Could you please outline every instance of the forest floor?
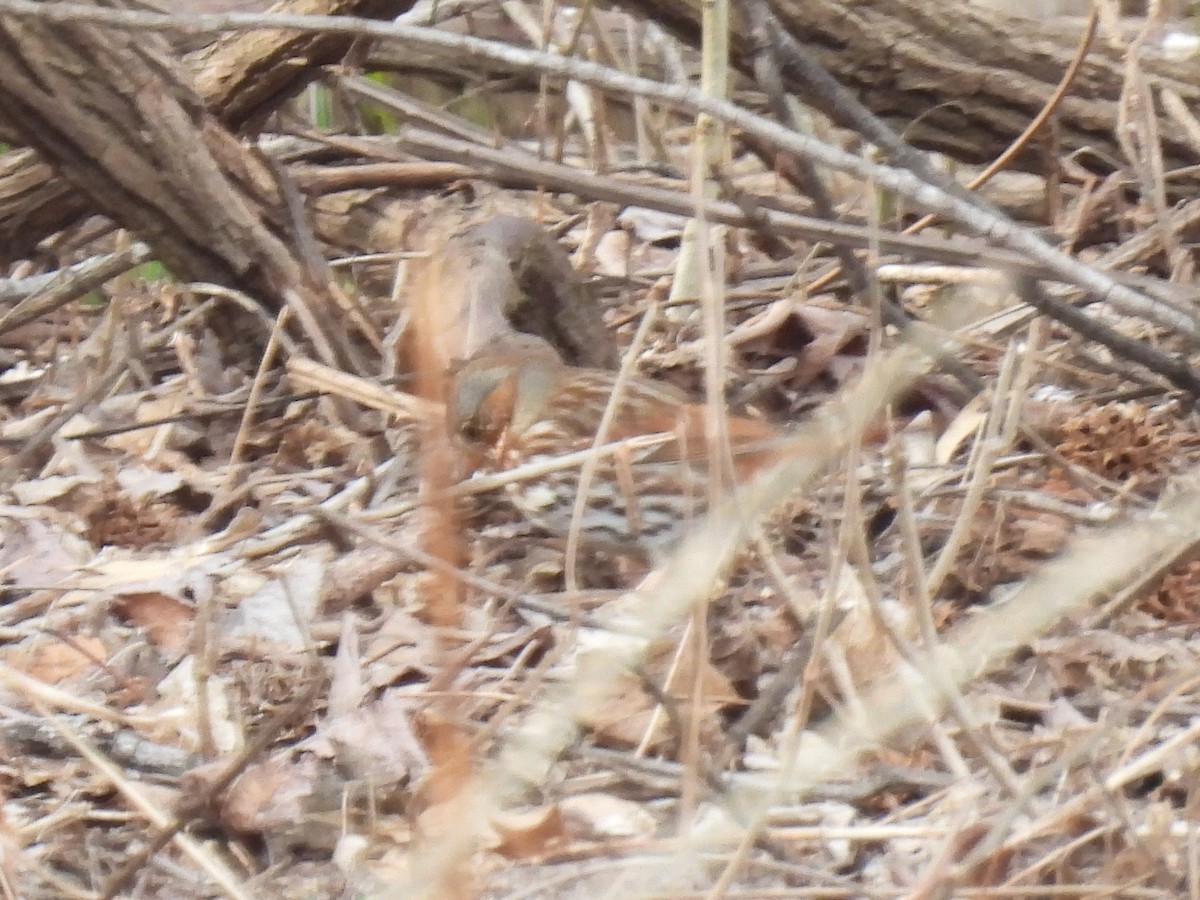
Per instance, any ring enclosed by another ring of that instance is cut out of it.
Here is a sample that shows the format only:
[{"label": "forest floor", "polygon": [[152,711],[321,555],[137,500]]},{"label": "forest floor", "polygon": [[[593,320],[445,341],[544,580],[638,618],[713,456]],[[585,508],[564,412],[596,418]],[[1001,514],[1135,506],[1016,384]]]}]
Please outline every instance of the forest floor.
[{"label": "forest floor", "polygon": [[[0,462],[7,498],[0,517],[1,675],[0,882],[9,897],[274,897],[1200,897],[1195,785],[1200,606],[1196,413],[1190,399],[1024,304],[986,254],[975,268],[871,252],[867,293],[851,291],[829,247],[736,228],[711,231],[723,281],[706,285],[709,300],[667,301],[686,220],[657,210],[489,185],[482,179],[407,194],[413,239],[390,258],[332,259],[339,282],[384,334],[403,323],[412,251],[440,253],[420,232],[454,233],[511,214],[535,219],[565,248],[615,339],[643,377],[671,384],[705,404],[706,366],[721,358],[721,405],[783,433],[784,460],[761,477],[737,484],[652,572],[642,554],[587,546],[568,564],[560,537],[541,532],[461,465],[448,507],[427,486],[438,465],[401,363],[361,346],[361,378],[386,396],[369,403],[277,350],[270,321],[151,268],[128,274],[89,299],[2,337]],[[1149,212],[1135,205],[1094,212],[1087,184],[1017,173],[998,178],[993,198],[1059,195],[1029,222],[1102,267],[1146,231]],[[868,184],[835,184],[845,217],[890,233],[917,219]],[[1119,333],[1171,355],[1195,350],[1178,331],[1096,302],[1088,312]],[[789,186],[735,142],[726,186],[803,210]],[[884,298],[932,324],[976,388],[881,319]],[[1182,233],[1175,258],[1147,257],[1132,267],[1147,280],[1193,271]],[[688,189],[680,168],[629,182]],[[720,333],[704,325],[712,293],[721,294]],[[643,162],[631,140],[611,149],[628,163]],[[450,555],[430,549],[431,533],[454,546]]]}]

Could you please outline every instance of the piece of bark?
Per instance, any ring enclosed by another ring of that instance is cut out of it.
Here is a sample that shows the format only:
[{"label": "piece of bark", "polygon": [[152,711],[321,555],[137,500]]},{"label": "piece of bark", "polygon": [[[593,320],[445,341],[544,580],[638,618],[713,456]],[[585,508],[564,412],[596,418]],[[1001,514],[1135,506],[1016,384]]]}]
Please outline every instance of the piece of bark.
[{"label": "piece of bark", "polygon": [[612,369],[617,362],[617,348],[597,305],[590,297],[565,252],[545,229],[533,220],[501,214],[445,240],[434,238],[428,242],[428,256],[418,265],[407,296],[411,323],[401,355],[413,360],[419,347],[431,370],[442,372],[515,331],[542,336],[568,364]]},{"label": "piece of bark", "polygon": [[[542,337],[551,344],[569,365],[598,368],[614,368],[619,360],[616,344],[605,324],[600,310],[575,271],[566,252],[546,230],[533,220],[510,216],[498,216],[472,229],[459,240],[464,249],[498,251],[510,266],[507,278],[500,271],[502,290],[496,292],[504,301],[501,313],[517,331]],[[516,290],[508,286],[509,277]]]}]

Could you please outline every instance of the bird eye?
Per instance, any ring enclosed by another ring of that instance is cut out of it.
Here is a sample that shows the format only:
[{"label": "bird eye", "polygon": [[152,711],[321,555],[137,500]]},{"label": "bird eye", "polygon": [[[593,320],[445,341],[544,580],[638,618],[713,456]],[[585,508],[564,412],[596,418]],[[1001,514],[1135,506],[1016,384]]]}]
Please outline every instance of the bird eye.
[{"label": "bird eye", "polygon": [[458,423],[458,433],[464,440],[475,443],[481,442],[485,439],[484,428],[476,416]]}]

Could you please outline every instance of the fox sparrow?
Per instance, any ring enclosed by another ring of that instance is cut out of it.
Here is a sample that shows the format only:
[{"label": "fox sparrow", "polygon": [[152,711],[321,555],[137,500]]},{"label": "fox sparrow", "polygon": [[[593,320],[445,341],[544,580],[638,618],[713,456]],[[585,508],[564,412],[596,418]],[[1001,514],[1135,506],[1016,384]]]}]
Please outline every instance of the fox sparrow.
[{"label": "fox sparrow", "polygon": [[[704,511],[709,473],[704,426],[704,408],[669,386],[635,376],[622,385],[618,406],[603,439],[609,444],[593,472],[580,522],[581,536],[589,543],[625,548],[631,545],[655,555],[670,546],[688,521]],[[448,407],[449,427],[463,440],[484,452],[486,465],[501,472],[526,463],[544,462],[592,447],[616,384],[615,372],[566,366],[546,342],[523,336],[492,351],[481,353],[464,364],[454,376]],[[568,534],[580,484],[581,461],[572,467],[544,471],[535,478],[507,484],[508,497],[525,518],[556,536]],[[728,421],[734,471],[739,480],[776,457],[770,446],[778,431],[764,422],[735,417]]]}]

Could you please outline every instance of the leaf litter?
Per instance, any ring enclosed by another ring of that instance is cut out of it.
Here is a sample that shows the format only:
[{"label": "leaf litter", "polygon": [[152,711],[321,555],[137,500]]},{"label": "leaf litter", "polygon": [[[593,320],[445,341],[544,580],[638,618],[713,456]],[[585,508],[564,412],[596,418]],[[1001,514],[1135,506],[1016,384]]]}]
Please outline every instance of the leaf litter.
[{"label": "leaf litter", "polygon": [[[690,616],[647,630],[656,589],[630,594],[640,564],[604,550],[585,560],[583,586],[568,590],[560,548],[487,497],[467,500],[459,526],[468,580],[458,620],[438,623],[416,458],[389,464],[398,447],[420,447],[417,422],[302,393],[272,376],[270,411],[244,408],[257,362],[193,320],[171,351],[145,360],[126,342],[128,376],[9,473],[10,504],[0,509],[0,569],[4,574],[0,876],[23,896],[94,896],[161,832],[160,864],[138,867],[141,896],[220,896],[192,852],[232,872],[250,895],[286,895],[300,883],[322,896],[388,896],[420,882],[437,849],[466,897],[685,896],[727,881],[742,895],[946,896],[986,890],[1181,897],[1191,871],[1199,564],[1188,541],[1175,557],[1145,556],[1138,590],[1089,586],[1090,558],[1076,560],[1080,595],[1045,627],[1029,625],[1021,592],[1082,536],[1100,537],[1098,555],[1134,552],[1120,539],[1126,523],[1165,520],[1196,466],[1195,413],[1177,400],[1115,398],[1140,386],[1061,327],[1029,337],[1016,299],[997,287],[964,333],[967,360],[990,380],[1002,375],[1011,347],[1035,370],[1014,423],[993,396],[955,409],[945,374],[925,371],[881,404],[890,410],[845,452],[813,463],[817,473],[796,496],[781,496]],[[805,423],[870,365],[870,320],[835,290],[808,297],[736,232],[740,266],[730,302],[728,396],[739,409],[783,423]],[[629,208],[594,240],[596,291],[620,340],[628,343],[648,286],[675,261],[682,219]],[[98,374],[100,355],[83,345],[53,372],[55,346],[30,346],[25,363],[50,375],[4,401],[4,461]],[[703,384],[701,319],[685,313],[652,326],[640,357],[641,372],[694,390]],[[442,198],[460,226],[536,205],[569,246],[587,242],[568,198],[480,191],[471,201]],[[193,300],[172,290],[161,306],[143,291],[120,297],[128,330],[187,312]],[[532,734],[550,757],[501,787],[500,762]],[[972,658],[970,628],[986,620],[999,649]],[[81,309],[63,333],[100,333],[95,314]],[[1109,314],[1117,323],[1169,347],[1176,338]],[[905,300],[925,304],[932,292],[913,274]],[[374,314],[394,322],[397,310],[381,300]],[[966,658],[977,661],[967,677],[950,677]]]}]

